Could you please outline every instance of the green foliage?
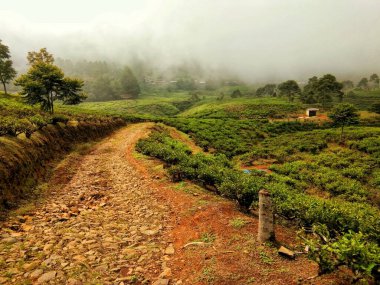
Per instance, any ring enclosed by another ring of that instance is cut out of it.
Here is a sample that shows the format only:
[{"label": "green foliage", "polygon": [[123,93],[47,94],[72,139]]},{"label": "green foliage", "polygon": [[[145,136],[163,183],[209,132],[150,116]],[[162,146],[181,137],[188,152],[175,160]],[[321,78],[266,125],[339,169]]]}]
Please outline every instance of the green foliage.
[{"label": "green foliage", "polygon": [[[289,122],[282,122],[270,123],[264,120],[245,120],[223,119],[192,119],[179,118],[175,119],[163,119],[165,123],[175,127],[191,136],[199,146],[200,146],[206,151],[213,149],[218,153],[222,153],[229,157],[249,152],[258,142],[269,136],[275,136],[282,133],[293,133],[299,131],[323,127],[313,123]],[[319,147],[317,146],[309,146],[312,147]]]},{"label": "green foliage", "polygon": [[168,171],[174,181],[179,181],[185,179],[189,179],[201,184],[215,187],[216,191],[227,197],[237,200],[243,209],[248,209],[254,200],[258,199],[258,192],[262,186],[260,178],[253,175],[246,175],[239,171],[232,169],[232,165],[224,155],[211,156],[202,154],[190,155],[190,151],[182,144],[172,139],[162,128],[154,131],[147,139],[140,140],[136,145],[136,149],[144,154],[156,157],[168,163],[170,167]]},{"label": "green foliage", "polygon": [[242,94],[240,90],[239,89],[235,89],[231,94],[231,98],[235,98],[242,97]]},{"label": "green foliage", "polygon": [[241,218],[236,218],[231,220],[230,219],[229,223],[231,226],[237,229],[243,228],[243,227],[249,222]]},{"label": "green foliage", "polygon": [[9,116],[4,116],[0,117],[0,136],[6,135],[15,136],[16,136],[22,133],[26,133],[29,138],[30,134],[34,132],[36,128],[35,127],[30,121],[24,118],[19,119]]},{"label": "green foliage", "polygon": [[65,78],[61,69],[53,64],[53,56],[46,51],[46,49],[41,49],[40,52],[32,52],[28,54],[28,59],[31,65],[27,73],[22,75],[16,80],[15,84],[22,87],[22,91],[21,94],[25,96],[27,103],[33,105],[40,104],[42,110],[54,113],[54,100],[60,100],[69,105],[78,104],[84,100],[86,96],[80,93],[83,86],[83,81],[77,79]]},{"label": "green foliage", "polygon": [[85,79],[83,88],[88,95],[88,101],[105,101],[136,98],[141,94],[140,85],[135,74],[130,67],[113,64],[103,61],[89,61],[83,60],[74,62],[69,60],[58,59],[57,62],[68,75]]},{"label": "green foliage", "polygon": [[69,118],[67,116],[63,115],[59,115],[55,114],[57,115],[52,116],[51,121],[52,124],[62,123],[67,124],[67,123],[69,120]]},{"label": "green foliage", "polygon": [[13,67],[13,63],[11,59],[10,58],[10,54],[9,47],[3,44],[1,40],[0,41],[0,81],[3,85],[5,95],[7,95],[7,91],[6,86],[16,75],[16,71]]},{"label": "green foliage", "polygon": [[343,135],[343,131],[345,126],[357,124],[359,123],[359,113],[358,115],[357,110],[352,104],[342,103],[335,106],[334,107],[329,115],[329,118],[334,122],[332,123],[336,126],[341,127],[342,131],[342,135]]},{"label": "green foliage", "polygon": [[120,81],[121,90],[122,94],[126,94],[129,98],[137,98],[141,91],[137,79],[130,68],[126,66],[121,72]]},{"label": "green foliage", "polygon": [[328,231],[322,227],[322,229],[316,229],[317,233],[324,239],[314,240],[308,240],[308,244],[310,245],[310,257],[319,264],[319,270],[320,274],[328,273],[334,271],[338,266],[345,265],[349,267],[358,277],[367,276],[371,276],[374,268],[380,264],[380,248],[376,243],[368,241],[363,233],[360,232],[356,233],[350,231],[341,236],[330,238]]},{"label": "green foliage", "polygon": [[32,134],[34,132],[41,129],[49,124],[56,124],[59,122],[66,124],[69,120],[74,120],[90,122],[92,121],[103,122],[113,122],[117,118],[111,117],[80,114],[75,115],[68,113],[55,113],[54,116],[46,113],[33,106],[27,105],[23,102],[22,98],[15,96],[6,97],[0,98],[0,136],[8,135],[11,136],[16,136],[23,133],[29,138]]},{"label": "green foliage", "polygon": [[[199,154],[191,155],[182,150],[178,143],[166,135],[162,136],[162,131],[157,134],[153,133],[149,138],[139,141],[138,150],[146,154],[160,158],[169,164],[168,172],[176,182],[185,179],[206,185],[213,186],[216,192],[226,197],[237,201],[244,211],[258,200],[258,191],[264,188],[269,189],[272,195],[277,214],[283,217],[297,220],[302,224],[324,223],[331,232],[335,231],[344,233],[350,230],[363,232],[373,239],[378,240],[380,232],[379,210],[365,203],[365,198],[368,193],[366,183],[372,180],[368,177],[374,167],[379,167],[377,162],[357,153],[356,149],[360,148],[364,151],[378,152],[373,142],[364,138],[378,135],[371,129],[361,131],[353,130],[348,133],[349,142],[354,142],[359,139],[364,144],[350,144],[351,150],[343,150],[332,153],[326,153],[326,139],[339,141],[339,133],[331,130],[322,130],[317,133],[316,140],[321,142],[319,147],[313,149],[311,142],[309,147],[300,146],[298,152],[314,153],[318,156],[310,162],[295,161],[282,166],[276,165],[271,169],[277,172],[269,175],[255,170],[250,175],[234,169],[230,162],[224,156]],[[304,191],[313,184],[323,190],[348,200],[336,199],[325,199],[308,195]],[[284,147],[292,140],[285,134],[283,139],[270,139],[274,149]],[[307,136],[301,133],[295,137],[306,141]],[[270,151],[265,154],[265,151],[257,156],[272,155]],[[300,156],[295,149],[290,156]],[[294,145],[298,144],[296,139]]]},{"label": "green foliage", "polygon": [[48,64],[52,64],[54,63],[54,59],[53,55],[48,52],[46,48],[42,48],[38,51],[36,51],[28,52],[27,59],[30,66],[31,64],[31,66],[42,62]]},{"label": "green foliage", "polygon": [[376,74],[372,74],[370,77],[369,82],[371,86],[369,86],[373,89],[379,88],[380,79],[378,75]]},{"label": "green foliage", "polygon": [[354,88],[354,83],[350,80],[346,80],[341,82],[343,86],[343,89],[346,90],[350,90]]},{"label": "green foliage", "polygon": [[258,88],[256,91],[256,96],[260,97],[263,96],[267,95],[269,96],[276,97],[276,84],[268,84],[263,87]]},{"label": "green foliage", "polygon": [[182,77],[178,79],[175,84],[177,90],[194,90],[196,89],[196,85],[194,79],[190,77]]},{"label": "green foliage", "polygon": [[371,109],[373,105],[378,103],[379,101],[380,95],[380,91],[379,89],[375,90],[356,90],[355,88],[355,92],[351,91],[346,94],[348,95],[344,96],[344,97],[342,102],[352,104],[357,108],[360,110],[371,110]]},{"label": "green foliage", "polygon": [[368,79],[364,77],[365,78],[363,78],[358,82],[357,86],[359,89],[368,90],[369,88],[368,83]]},{"label": "green foliage", "polygon": [[289,101],[293,101],[296,95],[299,94],[300,94],[301,90],[296,81],[292,80],[288,80],[278,85],[278,90],[280,91],[280,95],[282,96],[286,96],[289,100]]},{"label": "green foliage", "polygon": [[300,98],[302,102],[310,104],[315,103],[320,103],[324,106],[332,102],[334,95],[341,101],[342,101],[344,93],[341,91],[343,87],[342,83],[336,81],[335,75],[327,74],[320,78],[315,76],[309,79],[308,84],[305,86]]}]

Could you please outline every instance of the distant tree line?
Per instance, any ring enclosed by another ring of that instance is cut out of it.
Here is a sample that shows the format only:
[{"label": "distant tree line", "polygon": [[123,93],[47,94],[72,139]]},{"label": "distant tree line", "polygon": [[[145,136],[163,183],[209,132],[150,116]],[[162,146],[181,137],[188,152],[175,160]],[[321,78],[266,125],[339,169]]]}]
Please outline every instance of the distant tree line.
[{"label": "distant tree line", "polygon": [[[22,87],[22,93],[34,94],[50,92],[50,96],[43,105],[43,108],[53,108],[53,100],[63,100],[63,94],[72,92],[72,89],[66,89],[75,87],[73,81],[70,86],[64,75],[63,71],[69,75],[75,77],[79,77],[84,80],[75,88],[83,89],[87,95],[89,100],[96,101],[101,101],[131,98],[137,98],[140,93],[140,86],[138,81],[131,69],[127,66],[122,67],[102,61],[79,61],[74,63],[69,60],[56,59],[44,48],[36,52],[29,52],[27,58],[30,68],[26,75],[19,78],[15,81],[15,85]],[[0,39],[0,82],[3,86],[4,91],[7,95],[7,90],[6,85],[12,82],[17,74],[11,59],[9,47],[3,44]],[[57,81],[54,86],[45,86],[48,90],[42,90],[42,85],[38,85],[32,86],[31,82],[39,76],[41,81],[44,74],[47,76],[56,76],[56,80],[66,80],[65,92],[63,85],[58,88]],[[38,92],[32,88],[41,88]],[[35,96],[32,101],[27,95],[29,101],[34,102]],[[73,102],[78,99],[69,99]],[[79,101],[84,100],[83,95]],[[64,102],[68,104],[67,97]],[[25,88],[30,88],[27,92]]]},{"label": "distant tree line", "polygon": [[362,78],[355,87],[354,82],[350,80],[346,80],[341,82],[338,82],[335,76],[330,74],[327,74],[319,78],[316,76],[310,78],[307,83],[302,89],[296,81],[292,80],[288,80],[277,85],[275,84],[267,84],[264,86],[257,89],[255,95],[259,97],[265,96],[278,97],[285,97],[292,102],[297,97],[302,103],[309,104],[313,104],[318,103],[325,106],[332,102],[335,97],[340,102],[342,102],[345,92],[346,91],[355,89],[360,90],[374,90],[379,88],[379,77],[377,74],[373,74],[368,78]]},{"label": "distant tree line", "polygon": [[57,62],[68,74],[78,76],[84,79],[84,89],[88,95],[88,100],[93,101],[105,101],[123,99],[134,99],[138,97],[141,91],[139,82],[133,72],[128,66],[120,67],[120,66],[102,61],[88,61],[84,60],[76,62],[69,60],[58,59]]}]

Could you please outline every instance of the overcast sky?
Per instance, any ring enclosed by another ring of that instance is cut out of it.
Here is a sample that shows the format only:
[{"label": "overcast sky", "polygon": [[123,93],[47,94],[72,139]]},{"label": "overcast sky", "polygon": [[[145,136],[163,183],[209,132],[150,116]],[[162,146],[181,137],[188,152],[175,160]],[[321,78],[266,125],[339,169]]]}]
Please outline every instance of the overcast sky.
[{"label": "overcast sky", "polygon": [[243,78],[252,82],[260,82],[268,80],[297,79],[301,80],[312,76],[333,73],[341,77],[351,77],[367,76],[374,72],[380,73],[380,0],[374,0],[153,0],[109,0],[105,1],[75,0],[12,0],[2,2],[0,6],[0,39],[9,46],[16,62],[25,57],[27,51],[46,47],[57,57],[76,59],[81,58],[107,60],[126,63],[133,57],[144,59],[156,66],[164,68],[170,65],[196,59],[204,66],[211,69],[227,69],[237,73]]}]

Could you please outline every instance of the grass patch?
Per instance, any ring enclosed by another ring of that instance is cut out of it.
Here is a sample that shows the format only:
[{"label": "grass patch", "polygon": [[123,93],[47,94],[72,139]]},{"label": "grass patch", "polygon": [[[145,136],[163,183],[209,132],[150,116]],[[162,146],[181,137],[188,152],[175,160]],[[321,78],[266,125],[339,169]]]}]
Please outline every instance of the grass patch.
[{"label": "grass patch", "polygon": [[243,227],[249,222],[245,220],[240,218],[235,218],[231,220],[230,220],[229,224],[233,227],[237,229],[243,228]]},{"label": "grass patch", "polygon": [[269,256],[266,252],[262,251],[260,251],[259,254],[260,258],[263,263],[268,264],[268,265],[273,264],[274,261],[272,257]]},{"label": "grass patch", "polygon": [[213,243],[216,239],[216,235],[214,233],[208,232],[204,232],[206,233],[202,233],[200,238],[194,241],[198,241],[206,243]]}]

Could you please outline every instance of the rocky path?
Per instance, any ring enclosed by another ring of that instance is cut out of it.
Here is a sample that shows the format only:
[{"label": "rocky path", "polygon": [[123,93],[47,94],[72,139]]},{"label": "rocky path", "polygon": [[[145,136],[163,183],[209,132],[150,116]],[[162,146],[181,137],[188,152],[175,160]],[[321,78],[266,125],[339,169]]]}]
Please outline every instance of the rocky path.
[{"label": "rocky path", "polygon": [[[132,148],[137,139],[145,133],[150,124],[136,124],[123,129],[96,145],[93,150],[82,159],[78,170],[71,180],[62,187],[50,185],[51,192],[43,202],[30,212],[25,215],[14,217],[3,223],[0,232],[0,284],[118,284],[168,284],[172,270],[165,265],[175,254],[173,246],[167,236],[170,207],[157,194],[150,178],[139,175],[136,169],[125,158],[126,152]],[[182,284],[181,280],[170,280],[171,284]]]}]

